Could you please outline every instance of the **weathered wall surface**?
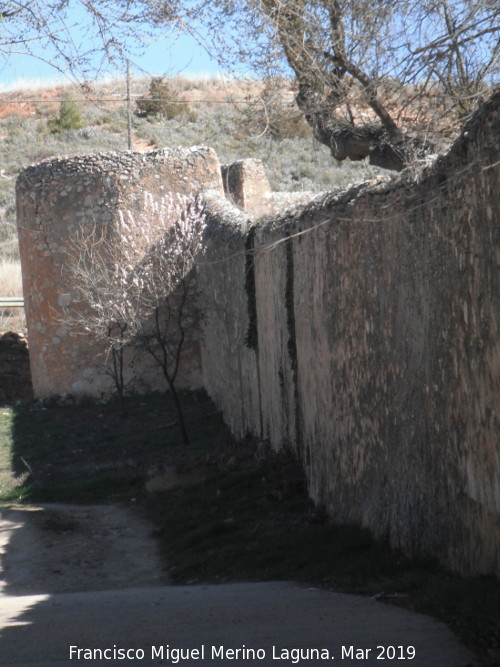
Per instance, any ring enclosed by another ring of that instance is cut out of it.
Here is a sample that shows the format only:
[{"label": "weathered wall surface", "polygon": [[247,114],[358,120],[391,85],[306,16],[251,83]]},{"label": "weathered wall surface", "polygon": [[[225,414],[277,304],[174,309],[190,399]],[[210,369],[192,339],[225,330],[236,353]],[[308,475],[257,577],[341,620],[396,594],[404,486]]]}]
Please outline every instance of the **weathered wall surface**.
[{"label": "weathered wall surface", "polygon": [[223,410],[225,419],[233,432],[239,437],[243,437],[248,433],[255,433],[261,411],[259,395],[258,367],[255,361],[255,352],[246,345],[248,330],[248,311],[246,285],[248,278],[248,266],[245,247],[245,235],[251,223],[250,218],[222,200],[208,201],[208,234],[207,253],[198,269],[200,277],[199,283],[204,313],[204,328],[202,340],[202,364],[204,385],[215,401]]},{"label": "weathered wall surface", "polygon": [[221,171],[225,194],[230,201],[249,214],[257,216],[271,213],[271,188],[261,160],[253,159],[244,159],[222,166]]},{"label": "weathered wall surface", "polygon": [[[61,313],[73,303],[73,287],[68,269],[68,245],[77,229],[96,225],[117,234],[120,211],[140,212],[145,190],[157,198],[169,192],[194,193],[209,190],[219,193],[208,199],[208,252],[198,269],[204,320],[201,361],[196,331],[188,342],[179,386],[206,386],[235,434],[268,438],[274,449],[292,448],[305,464],[311,496],[337,521],[362,523],[407,553],[432,555],[461,573],[500,573],[500,229],[499,222],[499,93],[482,110],[450,152],[425,171],[329,195],[292,214],[253,226],[250,214],[285,204],[266,195],[261,177],[251,184],[255,169],[237,164],[228,192],[234,198],[242,191],[241,212],[224,200],[219,161],[211,149],[163,150],[143,155],[128,153],[53,160],[23,171],[18,182],[18,220],[33,383],[37,398],[70,392],[97,396],[109,394],[112,385],[100,368],[104,351],[91,340],[61,325]],[[139,356],[127,364],[130,385],[137,391],[165,388],[158,369]]]},{"label": "weathered wall surface", "polygon": [[[144,193],[148,192],[158,198],[167,193],[197,194],[207,189],[223,193],[219,161],[213,150],[206,148],[164,149],[145,154],[131,153],[114,153],[50,160],[22,171],[17,182],[17,211],[27,325],[30,344],[30,363],[35,396],[39,398],[65,393],[84,394],[96,397],[109,394],[112,388],[111,379],[102,372],[105,351],[101,345],[63,324],[64,310],[71,307],[75,297],[74,280],[69,264],[74,251],[71,244],[82,229],[91,230],[94,226],[105,231],[109,238],[119,234],[119,211],[130,211],[132,215],[139,214],[144,204]],[[126,365],[128,385],[138,391],[147,391],[166,387],[156,364],[144,356],[130,359]],[[180,387],[198,387],[201,382],[198,339],[195,332],[187,341],[178,383]]]},{"label": "weathered wall surface", "polygon": [[470,125],[450,153],[417,177],[361,186],[306,207],[299,216],[272,220],[246,235],[236,226],[225,225],[223,215],[211,224],[216,240],[201,271],[204,303],[210,315],[206,323],[202,353],[204,382],[236,434],[250,433],[269,438],[274,449],[289,446],[299,454],[306,468],[311,495],[337,521],[362,523],[406,553],[432,555],[462,574],[500,573],[500,227],[498,217],[500,174],[498,138],[500,133],[499,94],[495,95]]}]

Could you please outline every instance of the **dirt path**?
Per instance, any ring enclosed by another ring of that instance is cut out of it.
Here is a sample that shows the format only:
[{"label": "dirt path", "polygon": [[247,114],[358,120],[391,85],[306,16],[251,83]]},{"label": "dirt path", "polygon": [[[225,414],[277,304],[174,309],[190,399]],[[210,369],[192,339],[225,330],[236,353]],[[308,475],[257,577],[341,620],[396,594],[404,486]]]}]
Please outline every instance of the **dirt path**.
[{"label": "dirt path", "polygon": [[39,593],[60,593],[123,589],[127,588],[160,585],[167,583],[166,575],[162,567],[156,543],[152,535],[153,528],[141,514],[137,508],[118,505],[91,505],[83,506],[56,504],[45,504],[34,507],[22,507],[0,508],[0,590],[3,595],[29,595]]}]

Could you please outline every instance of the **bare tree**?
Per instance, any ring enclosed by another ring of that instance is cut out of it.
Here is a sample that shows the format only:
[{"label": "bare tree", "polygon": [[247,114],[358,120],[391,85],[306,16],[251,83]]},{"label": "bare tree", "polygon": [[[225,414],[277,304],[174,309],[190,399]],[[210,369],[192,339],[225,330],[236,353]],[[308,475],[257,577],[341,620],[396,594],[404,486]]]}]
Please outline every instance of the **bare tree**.
[{"label": "bare tree", "polygon": [[96,224],[89,230],[80,230],[72,244],[69,265],[75,287],[76,301],[64,314],[64,323],[104,344],[106,352],[105,372],[112,377],[117,394],[122,401],[126,389],[124,377],[125,351],[129,347],[144,349],[159,366],[176,405],[183,442],[189,442],[186,424],[176,384],[186,336],[199,323],[199,314],[196,302],[196,262],[203,250],[203,238],[205,218],[201,201],[178,194],[156,200],[146,191],[142,208],[136,216],[130,211],[119,211],[119,229],[100,228]]},{"label": "bare tree", "polygon": [[[142,260],[136,266],[132,279],[138,284],[140,305],[143,316],[136,324],[136,342],[152,356],[160,368],[176,405],[183,442],[188,445],[189,441],[186,423],[176,383],[187,332],[193,330],[200,322],[200,312],[197,304],[196,283],[196,262],[203,251],[203,237],[205,221],[201,200],[178,195],[163,198],[159,201],[150,200],[144,215],[153,215],[160,223],[160,229],[166,225],[166,229],[149,248]],[[143,226],[139,220],[139,227]]]},{"label": "bare tree", "polygon": [[[80,83],[90,78],[94,78],[110,64],[116,68],[117,63],[122,64],[124,59],[132,59],[152,36],[157,35],[161,25],[157,22],[144,23],[144,6],[142,0],[123,0],[119,2],[111,0],[6,0],[0,3],[0,64],[7,63],[13,55],[27,55],[49,64],[57,71]],[[175,0],[162,2],[164,20],[161,29],[164,34],[166,25],[170,29],[174,11]]]},{"label": "bare tree", "polygon": [[134,264],[142,258],[137,246],[127,247],[132,240],[122,212],[118,231],[94,223],[90,228],[81,226],[70,245],[67,265],[74,288],[70,307],[65,308],[61,321],[79,334],[88,337],[104,348],[103,372],[112,378],[116,393],[122,404],[126,388],[124,372],[125,350],[133,344],[140,313],[140,289],[136,278],[133,274]]},{"label": "bare tree", "polygon": [[358,160],[368,157],[372,164],[399,171],[417,157],[433,151],[440,134],[436,130],[450,131],[450,125],[463,119],[494,84],[498,73],[500,8],[494,0],[263,0],[219,0],[214,2],[184,3],[204,24],[211,40],[207,47],[229,68],[236,64],[267,76],[292,74],[296,87],[295,100],[317,139],[329,147],[334,158]]}]

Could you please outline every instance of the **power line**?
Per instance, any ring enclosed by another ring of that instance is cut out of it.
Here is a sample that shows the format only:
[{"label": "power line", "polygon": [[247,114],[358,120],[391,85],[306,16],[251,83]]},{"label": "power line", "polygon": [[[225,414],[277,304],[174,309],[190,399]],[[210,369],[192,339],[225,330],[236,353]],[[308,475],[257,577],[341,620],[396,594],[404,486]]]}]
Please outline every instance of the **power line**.
[{"label": "power line", "polygon": [[[133,101],[158,101],[177,104],[196,104],[200,103],[205,104],[237,104],[260,105],[263,104],[259,101],[241,100],[174,100],[161,98],[130,96]],[[42,99],[26,98],[22,100],[11,99],[11,100],[0,100],[0,104],[16,104],[39,103],[53,104],[62,100],[58,99]],[[121,98],[97,98],[94,100],[87,98],[70,98],[74,102],[85,102],[89,104],[96,104],[104,102],[118,102],[127,103],[127,97]]]}]

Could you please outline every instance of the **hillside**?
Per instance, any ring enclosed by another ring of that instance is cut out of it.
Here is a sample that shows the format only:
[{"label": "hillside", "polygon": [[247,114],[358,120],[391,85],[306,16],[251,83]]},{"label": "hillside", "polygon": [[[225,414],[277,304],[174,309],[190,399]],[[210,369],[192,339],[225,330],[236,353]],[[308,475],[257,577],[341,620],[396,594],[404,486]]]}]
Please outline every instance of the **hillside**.
[{"label": "hillside", "polygon": [[[215,149],[222,163],[249,157],[263,159],[273,189],[279,191],[322,191],[372,177],[378,170],[363,163],[335,163],[326,148],[313,139],[308,127],[298,114],[293,102],[293,95],[286,86],[280,91],[270,91],[258,83],[213,78],[190,80],[179,77],[168,82],[174,99],[185,103],[170,105],[171,118],[152,116],[142,118],[132,113],[133,149],[143,151],[166,146],[210,145]],[[81,89],[60,88],[25,88],[0,94],[0,260],[17,259],[17,245],[15,229],[15,181],[19,170],[28,165],[54,156],[116,150],[127,150],[127,114],[125,81],[113,81]],[[53,118],[58,116],[61,98],[70,94],[81,113],[81,127],[53,132]],[[135,99],[149,97],[150,79],[134,80],[131,87],[132,111],[137,110]]]}]

